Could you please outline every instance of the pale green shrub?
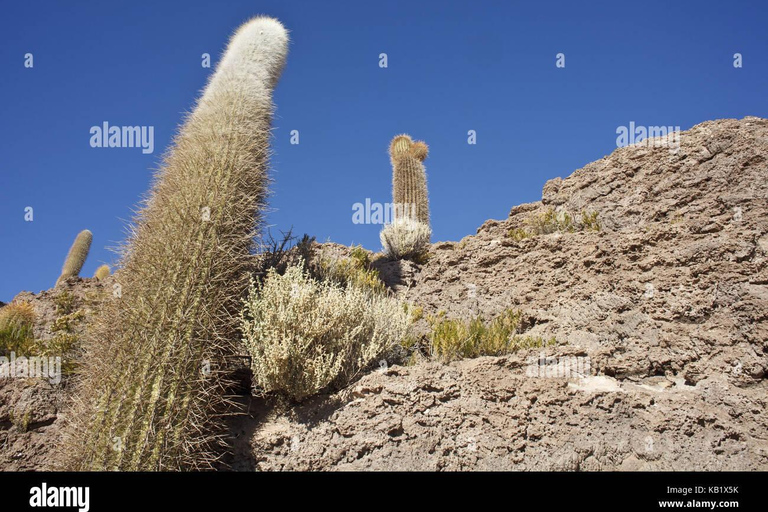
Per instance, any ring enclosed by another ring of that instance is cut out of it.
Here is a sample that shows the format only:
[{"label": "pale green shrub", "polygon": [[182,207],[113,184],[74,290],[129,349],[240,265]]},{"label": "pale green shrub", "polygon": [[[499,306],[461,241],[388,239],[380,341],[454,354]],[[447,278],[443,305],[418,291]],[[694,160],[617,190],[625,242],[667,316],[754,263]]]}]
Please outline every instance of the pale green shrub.
[{"label": "pale green shrub", "polygon": [[508,236],[518,242],[524,239],[539,235],[555,233],[572,233],[580,231],[601,231],[601,226],[598,217],[598,212],[582,210],[580,221],[565,210],[557,210],[550,208],[542,213],[530,217],[526,220],[525,227],[512,228],[508,232]]},{"label": "pale green shrub", "polygon": [[377,294],[387,294],[386,285],[381,281],[378,270],[372,267],[369,254],[361,246],[353,247],[349,257],[329,255],[322,253],[317,256],[311,267],[312,275],[322,281],[329,281],[337,283],[345,287],[355,286]]},{"label": "pale green shrub", "polygon": [[393,223],[385,225],[380,234],[380,239],[386,256],[392,259],[409,259],[418,260],[424,258],[429,251],[431,234],[431,229],[427,224],[407,218],[396,219]]},{"label": "pale green shrub", "polygon": [[400,342],[407,332],[410,315],[407,305],[400,300],[374,293],[358,286],[346,286],[330,281],[321,282],[314,279],[299,264],[288,268],[282,276],[271,269],[260,289],[252,282],[241,316],[243,341],[250,355],[254,382],[266,392],[274,391],[299,401],[332,386],[343,386],[370,363],[381,357],[390,346]]},{"label": "pale green shrub", "polygon": [[523,349],[535,348],[557,344],[554,338],[547,340],[540,337],[524,336],[517,334],[521,325],[522,313],[518,310],[507,309],[489,321],[480,316],[464,321],[457,319],[447,319],[444,314],[428,318],[431,330],[428,336],[431,354],[434,358],[445,361],[484,356],[498,356],[511,353]]},{"label": "pale green shrub", "polygon": [[576,230],[572,216],[567,211],[561,210],[555,210],[550,208],[543,213],[539,215],[531,217],[528,221],[529,230],[533,235],[548,234],[557,232],[562,233],[571,233]]},{"label": "pale green shrub", "polygon": [[600,231],[601,227],[600,223],[598,219],[598,212],[594,211],[589,212],[587,211],[582,211],[582,219],[581,223],[584,229],[588,231]]}]

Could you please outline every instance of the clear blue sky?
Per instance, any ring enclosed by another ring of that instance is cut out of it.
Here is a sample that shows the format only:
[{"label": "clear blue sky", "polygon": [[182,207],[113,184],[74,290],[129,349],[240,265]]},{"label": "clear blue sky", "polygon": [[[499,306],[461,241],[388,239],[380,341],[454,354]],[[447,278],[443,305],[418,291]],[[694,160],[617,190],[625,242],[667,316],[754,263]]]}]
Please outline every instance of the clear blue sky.
[{"label": "clear blue sky", "polygon": [[[94,243],[82,275],[91,276],[98,264],[115,262],[109,248],[124,238],[124,227],[180,121],[213,70],[201,67],[201,53],[211,53],[214,67],[230,33],[251,15],[268,14],[279,18],[291,32],[291,52],[275,96],[274,184],[269,221],[274,232],[293,226],[296,233],[379,250],[379,226],[352,224],[352,204],[369,199],[383,203],[391,200],[391,171],[386,148],[393,135],[405,132],[431,145],[427,162],[434,240],[459,240],[490,218],[504,219],[513,205],[538,200],[545,180],[566,175],[615,149],[616,127],[630,123],[689,127],[705,120],[749,115],[768,116],[768,8],[764,2],[590,2],[586,8],[580,2],[402,1],[363,2],[303,1],[63,1],[4,0],[0,24],[0,300],[7,301],[20,291],[52,288],[74,235],[86,227],[94,232]],[[105,121],[113,125],[155,126],[155,154],[144,155],[139,148],[91,149],[89,129]],[[300,145],[290,145],[290,130],[300,130]],[[555,55],[564,52],[566,68],[555,68]],[[743,54],[743,68],[733,68],[733,53]],[[477,131],[477,145],[467,145],[467,130]],[[34,222],[23,220],[26,206],[34,207]],[[33,53],[34,68],[24,68],[24,54]],[[388,69],[379,68],[379,53],[388,54]]]}]

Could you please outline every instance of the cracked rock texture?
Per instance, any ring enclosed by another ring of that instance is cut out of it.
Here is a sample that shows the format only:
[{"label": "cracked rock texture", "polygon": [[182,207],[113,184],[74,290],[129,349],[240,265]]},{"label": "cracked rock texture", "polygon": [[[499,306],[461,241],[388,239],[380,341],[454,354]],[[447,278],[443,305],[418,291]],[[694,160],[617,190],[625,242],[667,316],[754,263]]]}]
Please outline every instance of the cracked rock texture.
[{"label": "cracked rock texture", "polygon": [[[53,470],[64,412],[72,401],[70,375],[64,373],[60,379],[22,378],[0,379],[0,470],[12,471]],[[70,278],[54,289],[43,291],[37,295],[29,292],[21,292],[13,301],[27,301],[33,306],[35,313],[34,337],[38,340],[49,340],[55,336],[54,322],[65,314],[79,312],[83,313],[83,320],[72,323],[71,334],[81,336],[99,301],[101,295],[110,291],[112,284],[111,277],[102,282],[92,279]],[[82,353],[77,344],[72,352],[64,355],[63,359],[76,360]],[[60,309],[65,305],[66,311]]]},{"label": "cracked rock texture", "polygon": [[732,470],[767,469],[768,447],[764,389],[754,388],[734,392],[726,377],[716,376],[691,387],[680,380],[659,378],[640,383],[593,376],[580,379],[547,379],[526,377],[527,359],[517,354],[507,357],[466,360],[447,365],[428,363],[406,368],[397,366],[367,375],[352,388],[275,416],[243,422],[241,428],[247,435],[250,451],[243,449],[239,469],[278,470],[587,470]]},{"label": "cracked rock texture", "polygon": [[[526,368],[538,351],[443,364],[427,361],[411,367],[394,366],[365,376],[351,388],[288,411],[257,414],[237,427],[247,434],[238,459],[242,469],[512,470],[768,470],[768,430],[766,373],[768,358],[768,120],[750,117],[706,122],[682,133],[678,149],[648,143],[622,148],[564,178],[551,179],[544,187],[542,201],[513,207],[507,220],[489,220],[463,241],[434,243],[426,265],[401,262],[380,264],[381,275],[402,296],[422,306],[428,315],[442,310],[454,318],[479,313],[490,317],[509,307],[523,310],[525,334],[557,339],[558,345],[545,350],[547,358],[589,357],[589,377],[530,377]],[[551,209],[567,211],[578,219],[582,211],[597,212],[601,230],[541,235],[515,241],[507,235],[511,228],[526,228],[527,219]]]},{"label": "cracked rock texture", "polygon": [[[450,317],[493,316],[510,307],[523,311],[523,334],[557,339],[556,347],[444,364],[426,360],[404,367],[394,358],[343,390],[290,407],[257,397],[242,397],[243,411],[231,424],[235,451],[225,461],[234,470],[768,470],[768,418],[766,414],[768,341],[768,120],[749,117],[705,122],[681,134],[679,148],[645,143],[623,148],[564,177],[547,181],[540,201],[513,207],[507,220],[489,220],[463,241],[433,243],[427,263],[377,262],[382,277],[397,294],[423,307],[426,315],[444,311]],[[68,399],[66,383],[0,383],[0,469],[46,469],[57,437],[58,410]],[[568,212],[578,220],[583,212],[596,212],[602,229],[538,235],[517,241],[508,235],[550,209]],[[546,362],[589,361],[588,371],[567,375]],[[21,425],[15,409],[34,411]],[[541,373],[530,368],[545,363]],[[425,333],[424,319],[416,328]]]}]

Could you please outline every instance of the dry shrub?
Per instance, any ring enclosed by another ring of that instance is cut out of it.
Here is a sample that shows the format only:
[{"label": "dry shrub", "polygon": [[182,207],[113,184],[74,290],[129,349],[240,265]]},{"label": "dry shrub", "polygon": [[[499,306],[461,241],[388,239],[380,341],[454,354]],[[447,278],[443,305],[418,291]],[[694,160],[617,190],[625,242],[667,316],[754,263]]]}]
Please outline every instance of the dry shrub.
[{"label": "dry shrub", "polygon": [[429,252],[431,233],[431,228],[426,224],[406,218],[401,218],[392,223],[385,226],[380,233],[380,239],[386,256],[392,259],[411,259],[418,260],[423,258]]},{"label": "dry shrub", "polygon": [[539,235],[543,235],[555,233],[572,233],[580,231],[601,231],[601,225],[598,219],[598,212],[583,210],[581,213],[580,219],[571,215],[568,211],[560,209],[549,208],[543,213],[531,216],[526,220],[525,227],[514,228],[509,230],[508,236],[515,241],[520,241],[524,239]]},{"label": "dry shrub", "polygon": [[355,286],[376,294],[382,295],[388,293],[387,287],[380,278],[378,270],[373,269],[369,253],[360,246],[354,246],[347,257],[340,257],[321,252],[317,255],[316,259],[309,268],[311,275],[321,281],[327,281],[334,282],[345,287]]},{"label": "dry shrub", "polygon": [[14,352],[20,355],[30,355],[30,348],[34,342],[34,335],[33,330],[35,319],[35,314],[32,305],[26,302],[13,302],[1,308],[0,309],[0,355],[5,355],[11,352]]},{"label": "dry shrub", "polygon": [[409,322],[408,307],[400,300],[378,294],[359,286],[345,286],[332,281],[317,281],[302,269],[302,265],[296,265],[288,268],[282,276],[272,269],[260,289],[253,282],[241,316],[241,327],[245,345],[252,358],[253,381],[266,392],[277,392],[299,401],[332,386],[344,386],[363,369],[378,358],[392,345],[400,342],[405,335]]},{"label": "dry shrub", "polygon": [[521,321],[522,315],[520,311],[508,309],[487,323],[481,316],[477,316],[467,321],[456,319],[446,319],[444,315],[428,318],[431,330],[428,336],[432,356],[437,359],[447,361],[458,359],[485,356],[496,356],[514,352],[521,349],[534,348],[555,344],[555,339],[546,340],[539,337],[525,336],[517,334]]}]

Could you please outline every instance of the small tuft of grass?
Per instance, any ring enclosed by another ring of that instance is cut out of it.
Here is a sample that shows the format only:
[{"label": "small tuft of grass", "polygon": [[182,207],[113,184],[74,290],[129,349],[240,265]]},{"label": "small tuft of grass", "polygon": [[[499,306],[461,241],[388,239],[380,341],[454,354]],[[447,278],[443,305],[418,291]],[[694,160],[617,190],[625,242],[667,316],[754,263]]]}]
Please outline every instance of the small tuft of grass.
[{"label": "small tuft of grass", "polygon": [[542,214],[534,216],[528,220],[528,229],[533,235],[549,234],[557,232],[562,233],[573,233],[576,229],[573,218],[567,211],[557,211],[552,208],[550,208]]},{"label": "small tuft of grass", "polygon": [[573,216],[566,211],[558,211],[553,208],[550,208],[543,213],[528,218],[524,228],[513,228],[508,231],[507,236],[513,240],[518,242],[524,239],[544,234],[559,233],[573,233],[579,231],[600,231],[601,228],[597,212],[589,212],[585,210],[581,212],[580,220],[575,220]]},{"label": "small tuft of grass", "polygon": [[508,235],[511,238],[515,241],[518,242],[531,236],[532,235],[523,229],[519,228],[514,228],[509,230]]},{"label": "small tuft of grass", "polygon": [[59,316],[64,315],[68,315],[74,311],[75,303],[75,298],[73,294],[66,290],[57,294],[53,299],[53,301],[56,307],[56,314]]},{"label": "small tuft of grass", "polygon": [[73,360],[68,357],[80,343],[80,338],[75,331],[75,326],[81,323],[85,318],[85,312],[81,309],[68,314],[60,316],[55,319],[51,326],[51,331],[55,334],[52,338],[44,341],[40,340],[36,342],[36,349],[40,356],[55,357],[57,356],[62,357],[62,374],[69,375],[75,372],[76,366]]},{"label": "small tuft of grass", "polygon": [[12,352],[22,355],[31,355],[34,344],[34,330],[35,314],[33,306],[27,302],[13,302],[1,308],[0,309],[0,356]]},{"label": "small tuft of grass", "polygon": [[383,295],[387,293],[386,285],[381,281],[378,270],[373,268],[369,253],[359,245],[352,249],[349,257],[334,258],[322,255],[318,258],[315,269],[316,277],[322,281],[330,281],[341,285],[345,287],[354,286],[377,295]]},{"label": "small tuft of grass", "polygon": [[20,416],[16,416],[12,410],[8,416],[12,424],[15,425],[20,432],[24,433],[28,431],[31,420],[31,414],[29,410],[25,410]]},{"label": "small tuft of grass", "polygon": [[684,219],[683,215],[678,211],[676,211],[671,215],[669,219],[669,223],[672,225],[680,224],[683,223]]},{"label": "small tuft of grass", "polygon": [[52,332],[64,331],[71,333],[75,324],[80,323],[85,318],[85,314],[83,310],[78,310],[72,313],[59,316],[54,320],[50,328]]},{"label": "small tuft of grass", "polygon": [[68,358],[79,345],[80,339],[75,329],[86,317],[84,310],[72,311],[74,304],[72,295],[67,292],[63,292],[57,296],[57,311],[71,311],[55,318],[49,327],[54,336],[46,339],[35,339],[34,332],[35,313],[32,305],[25,302],[12,303],[0,309],[0,355],[7,355],[13,352],[19,356],[62,357],[62,373],[71,374],[76,366]]},{"label": "small tuft of grass", "polygon": [[432,357],[445,361],[484,356],[496,356],[511,353],[521,349],[536,348],[556,343],[555,339],[545,340],[539,337],[523,336],[517,334],[522,318],[522,311],[509,309],[487,322],[481,315],[466,321],[455,319],[447,319],[444,314],[433,317],[428,317],[431,329],[428,338]]},{"label": "small tuft of grass", "polygon": [[367,269],[371,267],[371,260],[369,252],[365,250],[361,245],[352,246],[349,257],[356,262],[358,268]]},{"label": "small tuft of grass", "polygon": [[584,230],[598,232],[602,229],[598,218],[598,213],[595,211],[590,212],[582,211],[581,217],[581,223]]}]

